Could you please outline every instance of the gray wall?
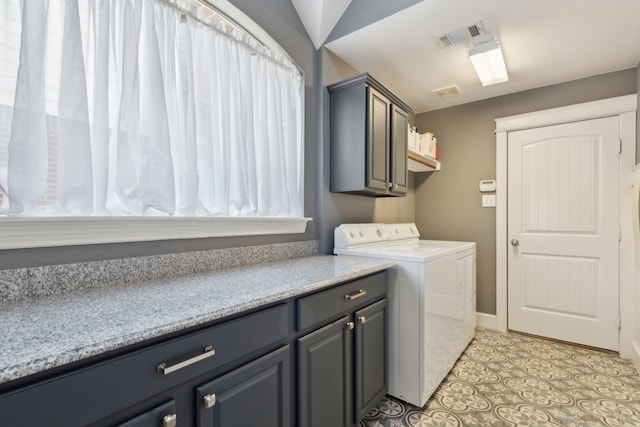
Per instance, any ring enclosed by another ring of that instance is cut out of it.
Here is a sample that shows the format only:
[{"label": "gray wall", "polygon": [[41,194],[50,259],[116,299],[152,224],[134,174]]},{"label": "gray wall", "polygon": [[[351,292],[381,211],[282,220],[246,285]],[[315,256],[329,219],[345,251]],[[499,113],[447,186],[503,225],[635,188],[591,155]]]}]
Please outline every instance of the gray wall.
[{"label": "gray wall", "polygon": [[415,221],[423,238],[473,241],[477,242],[477,311],[495,315],[496,305],[495,285],[496,277],[495,209],[481,207],[481,194],[478,189],[480,179],[495,179],[495,118],[503,117],[573,104],[635,93],[639,83],[638,70],[634,68],[626,70],[527,91],[463,105],[416,115],[416,124],[420,129],[433,131],[436,135],[442,170],[438,172],[416,174],[415,185],[416,214]]},{"label": "gray wall", "polygon": [[331,253],[333,249],[333,231],[335,227],[343,223],[358,223],[381,222],[385,223],[414,222],[415,204],[414,179],[413,174],[409,172],[409,194],[404,197],[376,198],[372,197],[330,192],[330,125],[329,114],[330,98],[326,86],[359,74],[359,72],[326,49],[322,49],[322,61],[323,87],[321,93],[323,104],[321,121],[323,125],[320,137],[323,147],[322,155],[323,163],[321,168],[322,174],[322,207],[320,249],[322,253]]},{"label": "gray wall", "polygon": [[214,238],[81,246],[52,248],[42,248],[0,251],[0,269],[47,265],[95,260],[222,248],[319,239],[317,219],[320,215],[318,188],[319,161],[321,148],[318,142],[319,94],[321,85],[319,69],[319,51],[315,50],[290,0],[229,0],[263,28],[287,51],[304,71],[306,83],[305,98],[305,215],[314,218],[304,234],[297,234],[232,238]]}]

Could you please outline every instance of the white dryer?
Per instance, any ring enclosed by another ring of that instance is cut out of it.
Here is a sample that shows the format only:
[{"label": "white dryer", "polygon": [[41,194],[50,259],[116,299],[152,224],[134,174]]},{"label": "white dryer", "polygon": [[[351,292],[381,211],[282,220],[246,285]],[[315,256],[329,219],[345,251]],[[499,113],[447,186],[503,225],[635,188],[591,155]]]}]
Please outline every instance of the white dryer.
[{"label": "white dryer", "polygon": [[351,255],[387,259],[396,262],[389,272],[389,394],[417,406],[423,406],[450,370],[473,337],[476,323],[475,302],[476,277],[475,270],[475,242],[421,240],[415,224],[342,224],[334,230],[334,254],[339,255]]}]

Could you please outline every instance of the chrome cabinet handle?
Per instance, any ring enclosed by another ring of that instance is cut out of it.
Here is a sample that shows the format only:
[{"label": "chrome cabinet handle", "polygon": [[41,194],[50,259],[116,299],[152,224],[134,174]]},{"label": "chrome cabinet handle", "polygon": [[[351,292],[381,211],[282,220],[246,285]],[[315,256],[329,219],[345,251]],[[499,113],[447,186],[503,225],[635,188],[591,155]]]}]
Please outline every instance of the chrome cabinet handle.
[{"label": "chrome cabinet handle", "polygon": [[203,397],[203,404],[204,408],[209,409],[216,405],[216,395],[213,393],[209,394],[208,394]]},{"label": "chrome cabinet handle", "polygon": [[358,316],[358,320],[361,324],[365,324],[366,322],[366,317],[364,316],[360,316],[359,318]]},{"label": "chrome cabinet handle", "polygon": [[168,414],[170,415],[165,415],[162,419],[162,427],[176,427],[177,423],[177,415],[175,414]]},{"label": "chrome cabinet handle", "polygon": [[204,348],[204,353],[173,365],[168,367],[166,363],[159,364],[156,369],[157,373],[162,375],[166,375],[203,360],[215,355],[215,351],[213,346],[208,346]]},{"label": "chrome cabinet handle", "polygon": [[363,296],[366,295],[366,291],[362,290],[359,290],[357,293],[353,294],[349,294],[345,295],[344,299],[349,301],[354,300]]},{"label": "chrome cabinet handle", "polygon": [[511,244],[514,246],[518,246],[519,244],[519,240],[514,238],[514,239],[511,240]]}]

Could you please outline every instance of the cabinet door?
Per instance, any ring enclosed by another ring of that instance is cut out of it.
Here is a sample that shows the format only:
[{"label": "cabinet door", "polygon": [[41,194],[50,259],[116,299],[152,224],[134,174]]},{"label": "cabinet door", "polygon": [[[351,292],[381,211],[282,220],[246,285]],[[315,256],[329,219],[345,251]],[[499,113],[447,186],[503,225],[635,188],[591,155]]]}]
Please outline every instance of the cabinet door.
[{"label": "cabinet door", "polygon": [[390,191],[394,194],[406,194],[408,191],[408,154],[407,150],[408,136],[408,113],[397,106],[393,104],[392,109],[392,119],[391,130],[392,134],[391,141],[391,180],[392,186]]},{"label": "cabinet door", "polygon": [[287,345],[261,358],[197,388],[198,406],[198,426],[221,427],[290,427],[290,408],[292,404],[290,397],[290,346]]},{"label": "cabinet door", "polygon": [[176,427],[177,425],[176,405],[174,399],[149,411],[127,422],[118,425],[118,427]]},{"label": "cabinet door", "polygon": [[352,416],[352,362],[352,332],[353,324],[349,317],[345,316],[337,321],[299,339],[300,405],[300,427],[344,427],[351,426]]},{"label": "cabinet door", "polygon": [[356,324],[355,334],[356,340],[355,354],[356,358],[356,392],[355,396],[356,402],[355,423],[357,424],[372,407],[386,394],[388,386],[388,357],[387,298],[356,312],[355,316]]},{"label": "cabinet door", "polygon": [[366,145],[367,151],[366,155],[367,159],[367,166],[366,171],[367,177],[366,186],[370,188],[384,191],[388,191],[390,180],[389,173],[390,125],[391,104],[390,100],[372,87],[368,87],[368,117]]}]

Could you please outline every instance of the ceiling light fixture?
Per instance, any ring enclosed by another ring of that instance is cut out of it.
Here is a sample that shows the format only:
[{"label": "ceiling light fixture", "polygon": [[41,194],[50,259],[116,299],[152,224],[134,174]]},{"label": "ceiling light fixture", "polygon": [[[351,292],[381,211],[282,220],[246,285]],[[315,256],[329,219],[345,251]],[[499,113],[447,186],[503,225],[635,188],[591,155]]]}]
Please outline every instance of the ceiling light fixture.
[{"label": "ceiling light fixture", "polygon": [[500,45],[496,39],[473,46],[469,52],[469,57],[482,84],[482,86],[486,86],[508,81],[508,77]]}]

